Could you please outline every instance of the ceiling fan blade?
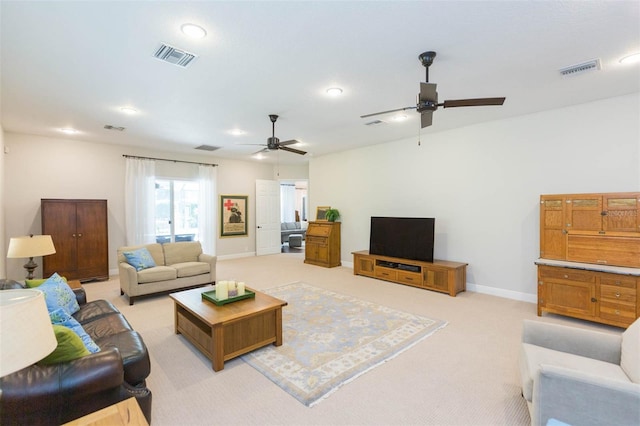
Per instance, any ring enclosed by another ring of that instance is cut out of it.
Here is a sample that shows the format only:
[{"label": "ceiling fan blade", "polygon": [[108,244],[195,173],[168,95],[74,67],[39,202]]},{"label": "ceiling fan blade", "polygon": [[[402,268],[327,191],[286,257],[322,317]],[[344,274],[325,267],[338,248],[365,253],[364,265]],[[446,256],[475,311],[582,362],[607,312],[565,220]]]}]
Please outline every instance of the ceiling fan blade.
[{"label": "ceiling fan blade", "polygon": [[431,101],[437,103],[438,99],[438,95],[436,90],[437,86],[435,83],[426,83],[420,82],[420,92],[418,98],[419,102],[427,101]]},{"label": "ceiling fan blade", "polygon": [[250,155],[255,155],[265,152],[269,152],[271,151],[267,148],[264,148],[260,150],[256,152]]},{"label": "ceiling fan blade", "polygon": [[279,149],[290,152],[302,155],[305,155],[306,153],[307,152],[303,151],[287,147],[288,146],[280,146]]},{"label": "ceiling fan blade", "polygon": [[286,145],[291,145],[299,143],[300,142],[294,139],[295,140],[288,140],[283,142],[279,142],[280,147],[281,146]]},{"label": "ceiling fan blade", "polygon": [[396,109],[390,110],[374,113],[360,116],[360,118],[365,118],[374,116],[378,115],[387,114],[389,113],[403,111],[411,109],[416,109],[416,106],[409,106],[411,107],[407,107]]},{"label": "ceiling fan blade", "polygon": [[447,100],[441,105],[445,108],[456,107],[477,106],[498,105],[503,105],[506,98],[504,97],[497,97],[495,98],[479,98],[473,99],[451,100]]},{"label": "ceiling fan blade", "polygon": [[432,125],[432,121],[433,111],[425,111],[421,113],[421,128],[424,128]]}]

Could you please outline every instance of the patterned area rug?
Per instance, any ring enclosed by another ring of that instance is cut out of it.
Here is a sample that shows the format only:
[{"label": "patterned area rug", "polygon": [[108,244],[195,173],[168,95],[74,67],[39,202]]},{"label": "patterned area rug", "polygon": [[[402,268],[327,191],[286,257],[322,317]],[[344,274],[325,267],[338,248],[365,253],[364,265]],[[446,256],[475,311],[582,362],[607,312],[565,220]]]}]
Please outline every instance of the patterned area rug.
[{"label": "patterned area rug", "polygon": [[308,407],[312,406],[346,383],[404,351],[447,325],[445,321],[435,320],[407,313],[298,282],[263,291],[289,303],[283,310],[283,345],[279,347],[271,345],[245,355],[241,358]]}]

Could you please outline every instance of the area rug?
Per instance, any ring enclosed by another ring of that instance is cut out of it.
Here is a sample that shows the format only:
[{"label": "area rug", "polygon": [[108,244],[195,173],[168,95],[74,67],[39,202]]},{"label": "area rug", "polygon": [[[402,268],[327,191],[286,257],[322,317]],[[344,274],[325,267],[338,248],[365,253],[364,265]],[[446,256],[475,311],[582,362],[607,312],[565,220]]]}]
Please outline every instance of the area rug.
[{"label": "area rug", "polygon": [[377,366],[391,359],[447,325],[445,321],[431,319],[400,311],[356,298],[298,282],[263,291],[289,303],[283,310],[283,345],[279,347],[270,345],[245,355],[241,358],[305,405],[311,407],[345,384]]}]

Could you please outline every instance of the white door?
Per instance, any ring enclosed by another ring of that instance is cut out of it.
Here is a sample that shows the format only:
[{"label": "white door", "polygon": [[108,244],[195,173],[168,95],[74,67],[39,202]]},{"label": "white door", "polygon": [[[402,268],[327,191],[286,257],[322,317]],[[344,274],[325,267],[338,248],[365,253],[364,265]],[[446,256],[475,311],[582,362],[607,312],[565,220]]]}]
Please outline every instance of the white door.
[{"label": "white door", "polygon": [[280,212],[280,191],[279,182],[267,180],[256,180],[256,211],[255,215],[256,219],[256,255],[263,255],[281,253]]}]

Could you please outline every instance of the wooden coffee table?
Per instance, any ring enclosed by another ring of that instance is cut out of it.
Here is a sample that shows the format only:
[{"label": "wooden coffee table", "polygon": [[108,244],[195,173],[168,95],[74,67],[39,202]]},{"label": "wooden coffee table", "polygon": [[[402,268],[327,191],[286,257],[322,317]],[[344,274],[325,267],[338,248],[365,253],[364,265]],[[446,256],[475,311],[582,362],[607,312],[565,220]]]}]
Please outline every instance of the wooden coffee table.
[{"label": "wooden coffee table", "polygon": [[252,289],[256,298],[246,299],[219,306],[202,298],[201,294],[205,291],[214,289],[210,286],[169,294],[175,303],[175,332],[182,335],[212,361],[213,371],[223,370],[225,361],[272,343],[276,346],[282,345],[282,307],[287,305],[287,302]]}]

